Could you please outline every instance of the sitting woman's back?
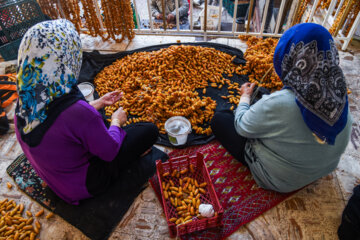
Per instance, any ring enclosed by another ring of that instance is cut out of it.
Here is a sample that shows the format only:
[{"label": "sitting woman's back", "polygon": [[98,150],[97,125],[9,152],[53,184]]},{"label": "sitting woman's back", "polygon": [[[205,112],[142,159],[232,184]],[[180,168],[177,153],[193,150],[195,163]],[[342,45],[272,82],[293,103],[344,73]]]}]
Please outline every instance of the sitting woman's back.
[{"label": "sitting woman's back", "polygon": [[[245,158],[252,162],[249,166],[254,177],[259,185],[265,188],[269,188],[281,192],[289,192],[300,188],[310,183],[334,170],[338,164],[341,155],[344,151],[347,145],[351,130],[352,121],[349,113],[348,117],[348,121],[343,131],[337,136],[335,145],[323,144],[319,143],[305,123],[294,99],[295,95],[290,89],[284,89],[269,95],[264,96],[259,101],[248,109],[240,107],[235,115],[235,126],[236,130],[240,135],[248,138],[248,142],[245,148]],[[251,156],[256,156],[253,160]]]},{"label": "sitting woman's back", "polygon": [[111,116],[111,126],[107,128],[102,117],[97,110],[115,104],[122,96],[121,91],[110,92],[98,99],[87,103],[77,86],[77,79],[79,75],[82,61],[82,54],[80,38],[73,24],[65,19],[46,21],[38,24],[29,29],[22,39],[19,49],[18,60],[17,87],[19,98],[17,104],[15,121],[17,138],[26,156],[37,173],[59,197],[71,204],[79,204],[79,201],[102,193],[131,165],[140,161],[140,157],[150,149],[158,137],[158,129],[153,123],[138,123],[122,128],[127,119],[125,111],[120,107]]},{"label": "sitting woman's back", "polygon": [[103,122],[101,115],[91,106],[83,100],[79,100],[61,113],[46,132],[41,141],[36,147],[31,147],[22,140],[17,129],[16,130],[17,137],[22,148],[25,154],[34,168],[41,178],[47,182],[52,190],[63,199],[68,202],[75,203],[77,199],[83,199],[91,196],[86,188],[86,175],[90,158],[97,156],[104,160],[109,161],[113,160],[116,156],[119,150],[121,141],[125,134],[120,132],[119,128],[111,128],[107,130]]},{"label": "sitting woman's back", "polygon": [[349,110],[345,78],[339,65],[339,56],[334,42],[329,32],[320,25],[309,23],[296,25],[285,32],[279,41],[274,53],[274,69],[284,85],[283,89],[264,97],[250,107],[250,100],[255,84],[246,83],[242,85],[240,102],[234,114],[228,112],[216,113],[212,121],[212,128],[215,135],[228,151],[237,159],[245,165],[249,167],[256,181],[261,187],[281,192],[288,192],[296,190],[328,174],[336,168],[349,141],[352,123],[352,119]]}]

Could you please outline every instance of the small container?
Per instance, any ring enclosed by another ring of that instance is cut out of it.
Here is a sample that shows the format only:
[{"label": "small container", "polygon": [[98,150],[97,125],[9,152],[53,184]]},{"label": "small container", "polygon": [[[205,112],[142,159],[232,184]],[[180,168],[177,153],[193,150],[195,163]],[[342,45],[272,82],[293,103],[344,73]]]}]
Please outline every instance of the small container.
[{"label": "small container", "polygon": [[187,141],[188,135],[191,131],[191,124],[185,117],[179,116],[175,116],[170,118],[165,122],[165,131],[167,132],[169,139],[170,143],[175,146],[184,145]]},{"label": "small container", "polygon": [[81,92],[84,96],[87,101],[89,101],[89,102],[94,100],[94,85],[88,82],[86,82],[78,84],[78,87]]}]

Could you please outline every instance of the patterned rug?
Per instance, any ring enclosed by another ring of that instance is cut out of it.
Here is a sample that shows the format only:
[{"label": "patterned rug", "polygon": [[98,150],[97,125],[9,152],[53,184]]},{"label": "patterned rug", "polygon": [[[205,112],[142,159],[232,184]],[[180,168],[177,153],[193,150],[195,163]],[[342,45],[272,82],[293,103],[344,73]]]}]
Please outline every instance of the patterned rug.
[{"label": "patterned rug", "polygon": [[14,162],[7,168],[7,173],[12,177],[19,188],[27,194],[34,199],[41,205],[47,209],[52,211],[55,209],[54,202],[55,201],[51,201],[52,195],[47,193],[51,192],[51,191],[45,182],[38,176],[28,160],[24,154],[22,154],[16,158]]},{"label": "patterned rug", "polygon": [[[186,155],[194,155],[197,151],[204,154],[206,164],[217,195],[221,204],[224,209],[223,220],[223,226],[193,233],[181,236],[181,239],[205,239],[211,240],[224,239],[236,231],[241,226],[249,222],[266,211],[270,209],[294,193],[283,194],[272,191],[265,190],[257,186],[249,170],[230,155],[216,140],[210,143],[202,146],[196,146],[184,149],[174,150],[169,155],[170,158]],[[159,200],[161,201],[159,183],[156,175],[149,180]]]}]

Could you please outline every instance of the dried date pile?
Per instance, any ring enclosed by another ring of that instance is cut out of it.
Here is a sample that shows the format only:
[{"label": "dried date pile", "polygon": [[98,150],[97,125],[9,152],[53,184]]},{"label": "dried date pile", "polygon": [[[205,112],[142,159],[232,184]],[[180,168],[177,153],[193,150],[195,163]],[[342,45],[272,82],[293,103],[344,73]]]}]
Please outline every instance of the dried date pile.
[{"label": "dried date pile", "polygon": [[[26,210],[26,206],[22,203],[17,204],[14,200],[10,200],[6,198],[0,200],[0,240],[4,239],[9,240],[31,240],[40,239],[35,237],[40,235],[41,228],[40,219],[45,213],[44,208],[33,214],[30,210]],[[54,214],[51,212],[46,215],[45,219],[50,219]],[[12,188],[12,184],[9,182],[7,182],[7,187],[10,191]]]},{"label": "dried date pile", "polygon": [[273,57],[274,53],[278,40],[273,38],[261,39],[263,38],[241,36],[239,38],[242,40],[247,41],[248,48],[243,56],[246,60],[246,65],[237,67],[235,72],[238,74],[249,75],[249,82],[254,82],[261,87],[264,87],[271,90],[277,90],[281,89],[283,85],[280,79],[273,68],[265,77],[262,83],[259,82],[269,69],[273,67]]},{"label": "dried date pile", "polygon": [[124,96],[119,103],[106,108],[106,113],[109,117],[121,105],[129,115],[127,124],[142,121],[150,121],[157,125],[161,133],[165,134],[164,125],[166,120],[173,116],[183,116],[189,119],[196,134],[203,134],[210,135],[212,132],[209,125],[217,104],[214,100],[206,95],[206,87],[220,88],[227,87],[229,95],[221,97],[236,105],[239,100],[239,84],[223,77],[224,73],[231,78],[237,65],[232,62],[236,56],[232,56],[223,52],[207,47],[179,45],[181,46],[172,46],[157,51],[147,52],[137,52],[118,60],[111,65],[103,69],[96,77],[94,81],[96,89],[101,96],[109,92],[117,90],[124,92]]}]

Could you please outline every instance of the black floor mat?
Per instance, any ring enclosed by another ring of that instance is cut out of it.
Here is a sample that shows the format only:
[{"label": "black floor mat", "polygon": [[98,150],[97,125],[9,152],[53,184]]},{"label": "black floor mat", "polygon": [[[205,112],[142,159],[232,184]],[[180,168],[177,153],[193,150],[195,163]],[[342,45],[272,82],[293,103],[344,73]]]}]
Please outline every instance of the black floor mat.
[{"label": "black floor mat", "polygon": [[[118,59],[120,59],[135,52],[154,51],[174,45],[190,45],[208,47],[224,52],[236,57],[232,62],[236,64],[244,64],[247,62],[243,57],[243,52],[239,49],[220,44],[203,42],[197,42],[193,43],[178,43],[157,45],[113,54],[101,54],[97,51],[91,52],[83,52],[83,62],[78,82],[92,82],[96,75],[105,67],[111,64]],[[231,105],[220,96],[224,95],[228,95],[227,86],[220,89],[216,88],[208,87],[205,95],[210,97],[217,102],[217,107],[215,111],[219,111],[223,109],[229,109]],[[178,147],[184,148],[188,146],[195,145],[205,144],[214,139],[214,136],[200,135],[193,132],[189,134],[187,144]],[[232,77],[225,76],[233,82],[238,82],[240,85],[248,81],[248,77],[245,75],[241,75],[233,74]],[[169,141],[166,134],[160,134],[157,144],[174,147]],[[261,89],[259,96],[268,90]],[[203,96],[202,90],[199,90],[199,95]]]}]

